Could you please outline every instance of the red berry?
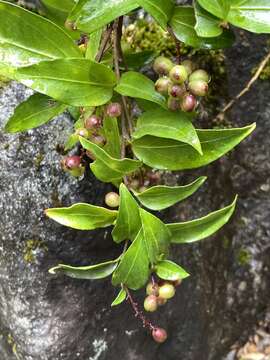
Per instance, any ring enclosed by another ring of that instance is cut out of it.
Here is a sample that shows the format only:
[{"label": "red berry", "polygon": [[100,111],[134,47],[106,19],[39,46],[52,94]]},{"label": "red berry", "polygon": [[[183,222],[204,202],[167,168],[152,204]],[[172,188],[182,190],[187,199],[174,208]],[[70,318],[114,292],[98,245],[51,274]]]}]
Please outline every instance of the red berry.
[{"label": "red berry", "polygon": [[100,128],[102,124],[102,120],[99,116],[95,115],[91,115],[90,117],[86,119],[84,124],[86,129],[90,130],[91,129]]},{"label": "red berry", "polygon": [[166,341],[167,339],[167,333],[165,329],[161,328],[154,328],[152,332],[152,336],[155,341],[159,343],[162,343]]},{"label": "red berry", "polygon": [[120,116],[122,112],[122,108],[120,104],[118,103],[112,103],[108,105],[106,111],[107,116],[112,117],[118,117]]},{"label": "red berry", "polygon": [[190,93],[186,93],[181,100],[180,106],[182,111],[186,112],[190,112],[194,111],[197,105],[197,101],[195,97],[191,94]]},{"label": "red berry", "polygon": [[78,156],[74,156],[76,155],[68,157],[64,160],[64,166],[65,164],[66,168],[71,170],[76,168],[80,167],[81,163],[81,158]]}]

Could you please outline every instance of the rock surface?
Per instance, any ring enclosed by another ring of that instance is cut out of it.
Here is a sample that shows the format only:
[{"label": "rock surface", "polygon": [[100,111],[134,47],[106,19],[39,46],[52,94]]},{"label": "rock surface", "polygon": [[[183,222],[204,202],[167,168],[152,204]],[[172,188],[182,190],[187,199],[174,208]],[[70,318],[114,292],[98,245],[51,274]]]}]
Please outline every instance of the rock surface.
[{"label": "rock surface", "polygon": [[[57,151],[57,144],[63,144],[71,128],[71,121],[67,115],[61,116],[46,126],[22,134],[10,136],[1,131],[0,138],[0,360],[112,360],[121,358],[127,360],[219,360],[225,357],[236,340],[244,341],[259,319],[264,317],[269,299],[270,233],[270,175],[269,155],[270,149],[270,106],[269,102],[270,88],[269,81],[259,81],[229,115],[234,125],[246,125],[256,120],[258,128],[254,134],[227,157],[201,170],[176,175],[173,181],[185,182],[199,174],[208,174],[208,182],[196,195],[161,215],[170,222],[201,216],[230,202],[236,192],[239,196],[238,208],[231,223],[214,237],[197,244],[173,248],[173,259],[183,265],[192,275],[178,290],[175,298],[157,314],[152,319],[168,330],[170,337],[164,345],[155,344],[133,316],[130,308],[125,304],[113,310],[109,306],[116,292],[110,285],[110,280],[91,282],[51,276],[46,270],[59,262],[77,265],[84,265],[112,258],[122,250],[111,242],[108,231],[80,232],[62,227],[45,218],[43,210],[48,207],[71,204],[80,201],[102,204],[103,196],[109,187],[98,182],[89,173],[84,180],[75,180],[62,172],[59,163],[61,156]],[[236,95],[250,76],[251,69],[258,63],[265,52],[266,39],[262,36],[250,35],[243,32],[238,40],[240,44],[227,52],[228,90],[230,96]],[[13,82],[0,90],[0,125],[1,129],[15,106],[32,92]],[[142,301],[143,293],[138,296],[138,301]]]}]

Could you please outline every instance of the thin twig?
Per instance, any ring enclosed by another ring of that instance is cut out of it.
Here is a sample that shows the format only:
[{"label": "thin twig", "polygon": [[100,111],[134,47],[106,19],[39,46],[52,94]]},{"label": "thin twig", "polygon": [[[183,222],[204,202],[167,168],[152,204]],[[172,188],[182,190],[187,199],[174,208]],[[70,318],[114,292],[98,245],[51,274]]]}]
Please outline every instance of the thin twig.
[{"label": "thin twig", "polygon": [[98,62],[100,62],[104,54],[106,48],[111,36],[113,28],[111,24],[106,31],[101,43],[99,51],[97,55],[96,56],[95,60]]},{"label": "thin twig", "polygon": [[246,85],[244,89],[234,98],[224,107],[216,117],[215,120],[222,119],[224,116],[225,112],[226,112],[245,94],[249,91],[251,87],[257,80],[270,59],[270,51],[263,59],[260,64],[256,72]]},{"label": "thin twig", "polygon": [[176,46],[177,59],[177,63],[180,64],[181,62],[181,55],[180,42],[177,38],[172,29],[169,25],[167,28],[167,30],[169,33],[173,38],[175,42]]}]

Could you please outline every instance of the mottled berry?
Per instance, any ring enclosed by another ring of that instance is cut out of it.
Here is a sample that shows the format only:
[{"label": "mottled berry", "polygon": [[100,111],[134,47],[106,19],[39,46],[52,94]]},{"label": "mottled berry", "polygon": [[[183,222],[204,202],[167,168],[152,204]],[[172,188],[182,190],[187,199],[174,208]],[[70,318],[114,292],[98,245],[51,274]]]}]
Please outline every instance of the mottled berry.
[{"label": "mottled berry", "polygon": [[168,94],[168,90],[170,83],[171,85],[171,80],[167,77],[162,77],[156,81],[155,86],[156,91],[163,95],[167,95]]},{"label": "mottled berry", "polygon": [[153,67],[155,72],[160,75],[165,76],[163,75],[168,75],[173,66],[173,64],[171,60],[163,56],[158,56],[160,57],[157,57],[154,63]]},{"label": "mottled berry", "polygon": [[161,328],[155,328],[154,330],[153,328],[152,335],[153,339],[158,343],[164,343],[167,339],[167,333],[165,329]]},{"label": "mottled berry", "polygon": [[80,156],[73,155],[75,156],[70,156],[65,158],[64,161],[64,165],[66,168],[71,170],[76,168],[80,167],[81,163],[81,159]]},{"label": "mottled berry", "polygon": [[180,84],[184,83],[187,79],[188,78],[188,74],[186,68],[182,65],[175,65],[171,70],[169,74],[171,80],[176,84]]},{"label": "mottled berry", "polygon": [[88,130],[100,128],[102,124],[102,118],[96,115],[91,115],[90,117],[86,119],[84,124],[86,129],[88,129]]},{"label": "mottled berry", "polygon": [[189,82],[191,82],[196,80],[200,80],[204,81],[208,83],[210,81],[210,77],[208,73],[204,70],[200,69],[195,71],[189,76]]},{"label": "mottled berry", "polygon": [[168,98],[168,104],[167,102],[168,108],[169,109],[173,111],[175,111],[179,110],[180,106],[180,99],[171,97]]},{"label": "mottled berry", "polygon": [[191,82],[189,82],[188,86],[190,91],[195,95],[200,96],[205,96],[207,94],[208,90],[208,86],[207,82],[206,82],[202,80],[195,80]]},{"label": "mottled berry", "polygon": [[106,111],[107,116],[112,117],[118,117],[120,116],[122,112],[122,108],[120,103],[112,103],[107,106]]},{"label": "mottled berry", "polygon": [[176,98],[181,98],[184,94],[186,92],[186,88],[184,84],[180,85],[176,84],[171,84],[170,86],[169,84],[168,92],[169,96]]},{"label": "mottled berry", "polygon": [[182,111],[186,112],[190,112],[194,111],[197,105],[197,101],[194,95],[190,94],[191,93],[186,93],[181,100],[180,105]]},{"label": "mottled berry", "polygon": [[180,64],[183,66],[184,66],[189,76],[193,71],[194,67],[192,61],[190,60],[185,60]]},{"label": "mottled berry", "polygon": [[151,282],[147,284],[146,291],[147,295],[153,295],[158,296],[159,294],[159,288],[158,284],[154,284]]},{"label": "mottled berry", "polygon": [[157,310],[158,306],[157,301],[157,297],[154,295],[150,295],[146,297],[144,301],[144,307],[145,311],[150,312],[155,312]]},{"label": "mottled berry", "polygon": [[160,297],[165,299],[169,299],[173,297],[174,297],[175,293],[175,287],[173,285],[169,283],[166,283],[160,287],[159,290],[159,295]]},{"label": "mottled berry", "polygon": [[120,201],[120,197],[117,193],[113,192],[108,192],[110,193],[107,193],[105,197],[105,201],[106,205],[112,208],[114,208],[119,207]]}]

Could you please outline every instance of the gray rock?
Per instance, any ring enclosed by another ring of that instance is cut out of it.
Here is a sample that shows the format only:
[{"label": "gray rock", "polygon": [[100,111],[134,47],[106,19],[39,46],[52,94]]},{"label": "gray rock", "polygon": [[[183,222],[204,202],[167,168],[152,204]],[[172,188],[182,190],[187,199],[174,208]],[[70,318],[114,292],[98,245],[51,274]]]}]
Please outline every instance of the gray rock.
[{"label": "gray rock", "polygon": [[[112,258],[122,251],[112,243],[108,231],[80,232],[62,227],[45,218],[42,210],[48,207],[71,204],[80,201],[102,204],[103,197],[109,187],[97,181],[89,174],[82,180],[75,180],[62,172],[59,165],[61,155],[57,152],[58,144],[63,144],[71,128],[71,119],[65,114],[46,126],[18,135],[0,134],[0,330],[0,358],[6,360],[20,359],[25,360],[112,360],[120,358],[127,360],[219,360],[230,352],[230,347],[239,338],[244,340],[257,321],[264,316],[269,296],[270,229],[269,214],[270,207],[269,194],[270,108],[268,101],[270,94],[269,82],[258,82],[251,91],[234,108],[229,117],[235,125],[246,125],[257,120],[257,130],[253,135],[228,156],[203,169],[175,175],[174,182],[186,182],[200,174],[208,174],[208,182],[197,194],[190,199],[161,214],[163,218],[171,222],[201,216],[230,202],[236,192],[239,196],[238,207],[232,222],[215,236],[198,244],[174,247],[172,257],[193,275],[178,289],[176,297],[158,313],[151,316],[155,322],[167,328],[170,336],[167,342],[161,346],[155,344],[133,316],[127,303],[112,311],[110,304],[116,293],[109,280],[92,282],[48,275],[47,269],[60,262],[76,265],[84,265]],[[239,41],[243,44],[227,51],[228,91],[231,96],[237,94],[250,75],[251,69],[259,62],[265,51],[265,38],[243,32]],[[32,92],[13,82],[0,91],[0,124],[1,128],[16,105]],[[143,291],[135,297],[142,303]]]}]

